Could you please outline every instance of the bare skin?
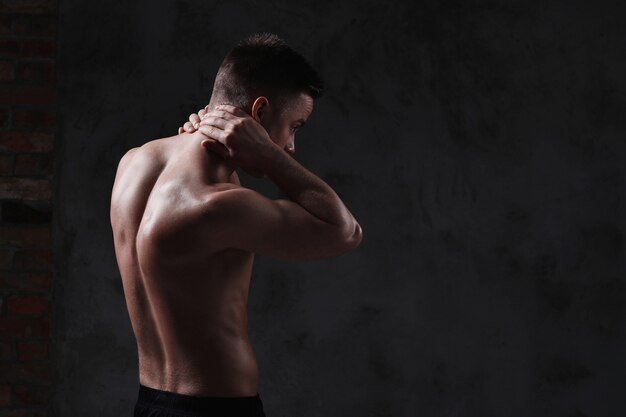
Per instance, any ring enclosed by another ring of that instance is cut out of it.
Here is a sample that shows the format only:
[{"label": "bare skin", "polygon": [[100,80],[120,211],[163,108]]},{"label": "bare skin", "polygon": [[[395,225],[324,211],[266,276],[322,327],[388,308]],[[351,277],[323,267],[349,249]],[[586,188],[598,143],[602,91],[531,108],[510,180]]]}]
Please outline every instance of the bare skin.
[{"label": "bare skin", "polygon": [[[362,229],[333,190],[325,183],[293,159],[295,126],[302,125],[312,110],[312,98],[302,95],[285,114],[279,115],[265,97],[256,98],[249,109],[251,116],[236,108],[207,106],[197,127],[170,137],[153,140],[128,152],[120,161],[112,191],[110,214],[117,260],[123,283],[127,306],[138,347],[140,384],[153,388],[188,395],[224,397],[255,396],[258,391],[258,365],[247,332],[247,300],[255,253],[285,259],[320,259],[340,255],[358,246],[362,238]],[[253,190],[241,186],[234,168],[239,166],[251,174],[273,180],[292,200],[270,200]]]}]

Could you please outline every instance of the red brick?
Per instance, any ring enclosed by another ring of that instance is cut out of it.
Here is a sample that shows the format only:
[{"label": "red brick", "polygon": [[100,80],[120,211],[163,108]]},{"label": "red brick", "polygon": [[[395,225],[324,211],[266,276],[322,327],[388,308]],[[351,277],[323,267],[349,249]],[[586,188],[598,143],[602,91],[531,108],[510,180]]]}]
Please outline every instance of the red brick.
[{"label": "red brick", "polygon": [[16,251],[13,257],[13,267],[16,268],[30,269],[53,268],[53,253],[51,250],[41,249],[35,249],[33,250],[20,250]]},{"label": "red brick", "polygon": [[0,155],[0,176],[12,175],[13,173],[14,156],[12,155]]},{"label": "red brick", "polygon": [[7,298],[7,308],[6,312],[8,318],[10,316],[27,315],[41,315],[50,312],[50,302],[46,297],[34,295],[14,295]]},{"label": "red brick", "polygon": [[16,15],[13,19],[13,34],[20,36],[54,37],[57,33],[57,20],[56,16],[21,15]]},{"label": "red brick", "polygon": [[54,135],[50,133],[30,132],[0,132],[0,151],[27,152],[49,152],[53,150],[54,144]]},{"label": "red brick", "polygon": [[11,35],[13,31],[12,30],[12,15],[8,15],[4,14],[6,15],[0,15],[0,36],[2,36]]},{"label": "red brick", "polygon": [[22,338],[41,337],[46,338],[50,336],[50,323],[48,319],[44,317],[39,318],[6,318],[0,319],[0,337]]},{"label": "red brick", "polygon": [[50,390],[48,386],[40,385],[20,385],[15,386],[13,391],[14,405],[44,405],[48,403],[50,394]]},{"label": "red brick", "polygon": [[48,359],[49,349],[49,343],[45,341],[38,342],[34,341],[35,342],[26,342],[18,343],[18,356],[19,360],[24,361],[35,360]]},{"label": "red brick", "polygon": [[15,78],[15,73],[14,68],[15,66],[14,61],[0,60],[0,81],[13,81]]},{"label": "red brick", "polygon": [[46,291],[51,289],[50,285],[52,272],[48,271],[24,272],[10,271],[0,271],[0,289],[14,289],[30,291]]},{"label": "red brick", "polygon": [[19,56],[33,58],[31,57],[44,58],[55,58],[56,54],[56,42],[51,40],[40,40],[28,39],[22,41],[21,54]]},{"label": "red brick", "polygon": [[41,315],[50,312],[50,304],[49,300],[42,296],[30,295],[14,295],[7,298],[7,308],[6,313],[7,317],[22,315]]},{"label": "red brick", "polygon": [[57,0],[2,0],[0,3],[0,11],[5,12],[35,13],[52,13],[57,11]]},{"label": "red brick", "polygon": [[21,224],[36,224],[41,225],[43,224],[50,225],[52,220],[52,200],[32,200],[28,199],[14,200],[0,200],[0,223]]},{"label": "red brick", "polygon": [[48,153],[44,154],[21,154],[16,156],[15,162],[14,175],[19,176],[23,175],[30,176],[52,176],[54,169],[54,159],[52,155]]},{"label": "red brick", "polygon": [[19,199],[42,200],[50,200],[52,196],[52,185],[50,179],[37,179],[8,177],[0,177],[0,199]]},{"label": "red brick", "polygon": [[0,361],[2,361],[15,360],[16,356],[14,347],[15,343],[13,342],[0,342]]},{"label": "red brick", "polygon": [[16,58],[21,56],[22,48],[22,43],[18,40],[0,40],[0,56],[5,57]]},{"label": "red brick", "polygon": [[35,408],[31,406],[27,408],[12,408],[5,410],[1,411],[0,417],[48,417],[49,414],[46,408],[41,407]]},{"label": "red brick", "polygon": [[0,127],[3,128],[7,128],[9,124],[10,118],[10,110],[7,108],[0,108]]},{"label": "red brick", "polygon": [[0,268],[4,269],[13,267],[12,266],[12,261],[15,250],[11,248],[0,248]]},{"label": "red brick", "polygon": [[8,245],[22,247],[43,246],[47,246],[52,243],[51,230],[49,226],[20,226],[0,225],[0,245]]},{"label": "red brick", "polygon": [[51,62],[26,62],[18,64],[17,75],[19,80],[42,83],[54,83],[56,80],[55,64]]},{"label": "red brick", "polygon": [[12,405],[11,390],[11,386],[8,384],[0,384],[0,407],[5,407],[11,405]]},{"label": "red brick", "polygon": [[56,112],[52,110],[34,109],[25,109],[17,108],[13,110],[13,126],[19,128],[51,128],[56,126]]},{"label": "red brick", "polygon": [[22,104],[37,105],[51,105],[55,103],[56,99],[56,92],[54,88],[44,87],[20,86],[0,86],[0,105]]},{"label": "red brick", "polygon": [[42,363],[32,362],[17,362],[13,363],[0,363],[0,382],[11,382],[41,384],[50,383],[50,366],[47,362]]}]

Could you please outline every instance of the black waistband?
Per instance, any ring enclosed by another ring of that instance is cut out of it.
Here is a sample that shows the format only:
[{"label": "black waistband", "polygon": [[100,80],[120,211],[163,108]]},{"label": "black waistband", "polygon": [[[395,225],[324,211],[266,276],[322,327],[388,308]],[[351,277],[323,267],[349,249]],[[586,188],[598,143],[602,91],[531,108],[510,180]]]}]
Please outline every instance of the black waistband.
[{"label": "black waistband", "polygon": [[253,413],[262,410],[262,404],[259,393],[254,396],[225,397],[192,396],[168,391],[164,391],[149,387],[139,384],[138,402],[147,405],[176,410],[200,413],[208,413],[220,411],[227,411],[231,413],[237,412],[254,414]]}]

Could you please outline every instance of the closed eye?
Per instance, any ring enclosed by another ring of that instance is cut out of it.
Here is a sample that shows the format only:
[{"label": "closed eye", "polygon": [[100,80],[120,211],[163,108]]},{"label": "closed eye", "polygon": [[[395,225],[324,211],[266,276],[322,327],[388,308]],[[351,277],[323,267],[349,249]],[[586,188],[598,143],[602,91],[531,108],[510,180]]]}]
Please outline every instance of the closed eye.
[{"label": "closed eye", "polygon": [[299,123],[291,128],[291,130],[295,132],[295,130],[296,130],[301,127],[306,123],[304,119],[300,119],[296,121],[293,121]]}]

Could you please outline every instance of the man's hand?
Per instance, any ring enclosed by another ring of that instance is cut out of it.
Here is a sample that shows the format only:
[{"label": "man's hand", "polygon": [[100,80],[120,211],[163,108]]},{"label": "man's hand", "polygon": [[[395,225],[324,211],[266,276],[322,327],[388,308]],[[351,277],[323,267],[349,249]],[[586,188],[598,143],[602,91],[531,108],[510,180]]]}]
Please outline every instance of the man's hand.
[{"label": "man's hand", "polygon": [[182,126],[178,128],[178,134],[181,134],[185,132],[192,133],[196,131],[201,119],[206,113],[209,106],[208,104],[204,108],[199,110],[198,113],[192,113],[189,117],[189,121]]},{"label": "man's hand", "polygon": [[219,105],[214,110],[203,115],[198,127],[199,131],[210,140],[201,142],[208,150],[214,152],[227,161],[242,168],[250,174],[259,177],[264,175],[276,151],[281,151],[279,147],[272,141],[264,127],[244,111],[231,105]]}]

